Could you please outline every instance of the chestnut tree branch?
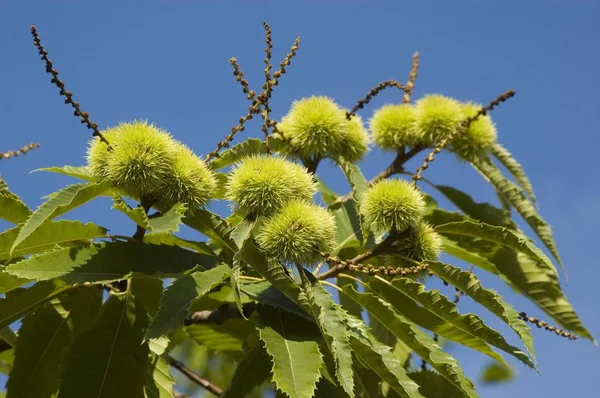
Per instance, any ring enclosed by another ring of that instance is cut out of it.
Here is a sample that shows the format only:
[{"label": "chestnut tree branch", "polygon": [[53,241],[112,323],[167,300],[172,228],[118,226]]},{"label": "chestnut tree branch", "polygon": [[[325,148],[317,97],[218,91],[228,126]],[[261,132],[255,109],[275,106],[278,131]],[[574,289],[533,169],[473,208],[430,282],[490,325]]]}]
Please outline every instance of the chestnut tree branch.
[{"label": "chestnut tree branch", "polygon": [[178,370],[191,380],[204,388],[216,396],[222,395],[223,391],[222,389],[209,381],[203,378],[188,368],[185,364],[180,361],[169,355],[166,355],[165,358],[171,366]]}]

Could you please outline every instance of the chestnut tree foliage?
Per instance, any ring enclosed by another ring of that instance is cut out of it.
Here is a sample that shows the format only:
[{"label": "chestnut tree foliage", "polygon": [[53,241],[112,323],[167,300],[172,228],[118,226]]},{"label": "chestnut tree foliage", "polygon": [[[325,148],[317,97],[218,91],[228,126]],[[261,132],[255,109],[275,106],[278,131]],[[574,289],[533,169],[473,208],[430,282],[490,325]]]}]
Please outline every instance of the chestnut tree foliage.
[{"label": "chestnut tree foliage", "polygon": [[[1,371],[8,375],[7,397],[174,397],[193,386],[222,397],[261,397],[272,391],[280,397],[477,397],[474,385],[455,358],[445,351],[440,338],[482,353],[503,365],[507,355],[536,370],[531,324],[572,340],[576,335],[593,341],[561,289],[557,267],[563,267],[550,227],[538,212],[533,189],[522,167],[499,142],[489,111],[515,95],[511,90],[484,106],[437,95],[411,99],[419,62],[417,53],[406,85],[390,80],[377,85],[352,109],[343,108],[325,95],[296,100],[281,121],[270,118],[272,93],[298,50],[298,39],[276,72],[271,64],[271,33],[267,24],[265,81],[259,94],[251,89],[235,59],[230,60],[250,104],[249,110],[215,150],[200,158],[173,135],[146,121],[131,121],[100,131],[65,87],[33,27],[34,42],[54,83],[92,134],[85,165],[50,167],[43,170],[72,176],[76,182],[48,195],[38,209],[30,209],[3,181],[0,197],[0,217],[14,226],[0,233],[0,289]],[[466,192],[425,179],[425,172],[439,152],[446,151],[475,168],[496,191],[500,204],[479,203]],[[106,195],[113,199],[112,209],[130,218],[133,236],[111,235],[108,226],[68,219],[68,211]],[[478,281],[478,273],[492,274],[535,304],[557,327],[525,314]],[[391,165],[369,182],[358,165],[373,144],[397,155]],[[506,324],[515,333],[506,337],[486,324],[478,314],[461,312],[456,305],[461,297],[468,297]],[[338,166],[347,180],[350,194],[334,193],[319,175],[319,165],[326,161]],[[384,88],[400,89],[399,102],[376,109],[365,121],[356,113]],[[261,117],[262,131],[258,138],[242,137],[246,121]],[[228,201],[231,211],[225,218],[209,211],[210,203],[217,200]],[[426,159],[415,173],[405,169],[406,162],[416,156]],[[457,289],[433,290],[427,284],[437,279]],[[182,224],[197,232],[192,240],[179,237]],[[175,386],[172,371],[186,376],[190,384]],[[439,207],[435,197],[448,199],[459,211]],[[452,263],[452,258],[474,266],[465,270]]]}]

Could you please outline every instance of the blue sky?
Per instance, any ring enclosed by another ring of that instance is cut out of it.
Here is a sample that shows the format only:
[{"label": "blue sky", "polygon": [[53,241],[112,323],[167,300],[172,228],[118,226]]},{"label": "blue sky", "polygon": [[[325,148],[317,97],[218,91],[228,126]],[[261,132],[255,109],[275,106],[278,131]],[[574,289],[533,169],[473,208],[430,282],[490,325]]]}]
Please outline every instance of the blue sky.
[{"label": "blue sky", "polygon": [[[147,119],[168,130],[200,154],[210,152],[244,113],[248,105],[230,71],[229,57],[236,56],[251,84],[258,88],[262,81],[264,37],[261,23],[264,19],[272,25],[277,64],[297,36],[302,38],[300,51],[274,93],[272,107],[276,118],[286,113],[292,101],[313,94],[327,95],[349,108],[375,84],[386,79],[406,80],[413,51],[421,51],[421,66],[415,92],[417,97],[427,93],[440,93],[464,100],[486,102],[511,87],[517,91],[516,97],[493,113],[501,141],[522,162],[535,187],[542,214],[552,225],[570,278],[566,293],[592,334],[600,335],[600,313],[595,295],[600,275],[596,259],[600,233],[600,169],[594,154],[600,143],[599,132],[600,53],[599,3],[591,1],[424,1],[415,6],[408,1],[238,2],[187,1],[132,2],[48,1],[0,1],[0,151],[17,148],[36,140],[42,146],[26,157],[0,162],[0,174],[32,208],[40,204],[40,197],[74,181],[68,178],[46,173],[28,173],[33,169],[55,165],[81,165],[90,133],[73,117],[70,109],[63,104],[37,56],[29,34],[29,25],[36,24],[62,79],[94,121],[105,127],[136,119]],[[567,341],[542,330],[533,331],[541,376],[517,364],[518,380],[502,387],[480,387],[482,397],[529,396],[588,396],[599,387],[597,366],[600,350],[587,341]],[[479,201],[495,201],[493,192],[472,169],[447,156],[439,159],[427,172],[428,178],[469,191]],[[121,215],[108,211],[110,201],[97,201],[68,216],[98,223],[117,233],[133,229]],[[487,359],[455,346],[450,348],[473,379]],[[483,282],[506,295],[519,308],[541,317],[541,312],[480,271]],[[374,150],[361,165],[370,178],[389,163],[391,156]],[[390,91],[380,96],[361,115],[366,119],[383,103],[401,101],[401,93]],[[336,170],[326,167],[319,171],[339,192],[347,189]],[[251,123],[241,136],[261,136],[259,123]],[[460,307],[465,311],[481,310],[466,300]],[[215,211],[224,211],[225,205],[214,205]]]}]

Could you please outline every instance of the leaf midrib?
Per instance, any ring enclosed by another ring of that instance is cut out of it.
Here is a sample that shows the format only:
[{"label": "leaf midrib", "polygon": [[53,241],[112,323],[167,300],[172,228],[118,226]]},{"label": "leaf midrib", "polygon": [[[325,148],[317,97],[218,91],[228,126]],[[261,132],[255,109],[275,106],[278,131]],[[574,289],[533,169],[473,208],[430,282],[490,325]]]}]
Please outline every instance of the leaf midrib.
[{"label": "leaf midrib", "polygon": [[130,298],[130,294],[127,294],[125,300],[122,313],[120,318],[119,323],[115,332],[115,336],[112,343],[107,363],[106,367],[98,392],[97,397],[101,397],[103,388],[109,371],[116,344],[124,317],[127,311],[128,302]]}]

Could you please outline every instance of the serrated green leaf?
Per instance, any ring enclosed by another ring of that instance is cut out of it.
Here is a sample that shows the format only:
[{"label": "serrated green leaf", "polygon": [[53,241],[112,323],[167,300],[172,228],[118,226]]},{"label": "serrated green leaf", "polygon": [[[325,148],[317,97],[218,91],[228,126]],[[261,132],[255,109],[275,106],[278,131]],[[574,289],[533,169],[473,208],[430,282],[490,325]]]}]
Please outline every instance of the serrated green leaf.
[{"label": "serrated green leaf", "polygon": [[215,287],[222,283],[229,275],[230,267],[223,264],[205,271],[199,271],[184,275],[175,280],[164,292],[161,298],[158,312],[151,322],[146,332],[145,339],[158,338],[166,333],[170,329],[183,327],[184,321],[188,315],[188,310],[193,303],[202,297]]},{"label": "serrated green leaf", "polygon": [[[219,156],[210,162],[209,166],[214,170],[220,169],[229,166],[247,156],[267,153],[264,141],[257,138],[249,138],[242,142],[233,146],[230,148],[221,152]],[[275,137],[269,137],[269,144],[272,151],[278,151],[282,146],[281,141]]]},{"label": "serrated green leaf", "polygon": [[11,258],[34,254],[58,247],[64,246],[74,242],[88,241],[92,239],[105,237],[107,230],[100,226],[90,223],[84,224],[78,221],[60,220],[44,223],[12,250],[12,255],[10,254],[20,230],[19,226],[12,228],[0,233],[0,260],[5,260]]},{"label": "serrated green leaf", "polygon": [[360,247],[363,238],[360,220],[354,200],[349,200],[342,204],[336,201],[340,196],[332,190],[321,180],[317,178],[320,193],[325,203],[333,216],[336,223],[336,241],[338,245],[333,254],[336,254],[346,246],[350,246],[354,244]]},{"label": "serrated green leaf", "polygon": [[255,224],[254,222],[243,219],[237,224],[231,233],[231,238],[235,243],[237,247],[241,248],[244,242],[250,235]]},{"label": "serrated green leaf", "polygon": [[552,317],[563,327],[592,340],[591,334],[585,329],[577,315],[561,289],[556,272],[545,267],[540,268],[539,263],[526,254],[498,245],[489,246],[487,242],[466,237],[455,235],[449,236],[443,239],[443,248],[445,252],[479,267],[498,276],[510,286],[533,301],[536,305]]},{"label": "serrated green leaf", "polygon": [[470,162],[495,188],[499,192],[504,196],[524,219],[552,254],[564,271],[564,268],[555,243],[551,227],[540,215],[519,187],[511,181],[505,178],[501,171],[496,167],[490,159],[475,159]]},{"label": "serrated green leaf", "polygon": [[[353,300],[349,298],[344,294],[339,294],[339,300],[340,304],[345,311],[352,315],[360,318],[362,313],[362,307]],[[351,286],[356,289],[357,287],[357,283],[354,279],[341,278],[337,278],[336,282],[339,287],[343,289],[347,286]]]},{"label": "serrated green leaf", "polygon": [[146,398],[174,398],[174,391],[173,387],[175,383],[170,371],[170,367],[168,361],[157,355],[151,354],[150,365],[146,371],[146,379],[144,393]]},{"label": "serrated green leaf", "polygon": [[541,272],[539,266],[527,255],[504,248],[500,248],[493,256],[492,260],[499,272],[506,280],[510,281],[512,286],[532,300],[535,304],[558,322],[563,327],[570,330],[583,337],[595,341],[593,336],[587,331],[561,289],[555,274],[550,272]]},{"label": "serrated green leaf", "polygon": [[464,395],[455,390],[452,390],[449,382],[439,374],[429,370],[422,371],[408,373],[409,377],[419,384],[419,391],[427,398],[464,398]]},{"label": "serrated green leaf", "polygon": [[395,287],[389,284],[373,280],[368,286],[380,295],[384,299],[388,302],[400,313],[414,323],[434,332],[441,336],[459,343],[487,355],[500,362],[504,362],[503,358],[492,349],[486,342],[455,326],[451,323],[447,322],[441,317],[427,309],[420,306],[410,298],[403,294],[400,294]]},{"label": "serrated green leaf", "polygon": [[228,223],[217,215],[206,210],[198,209],[192,215],[188,215],[183,221],[188,226],[204,234],[232,256],[237,252],[237,246],[231,237],[233,229]]},{"label": "serrated green leaf", "polygon": [[258,329],[261,341],[265,343],[265,349],[272,358],[273,365],[272,372],[274,381],[278,389],[284,392],[291,398],[311,398],[316,388],[316,384],[321,376],[319,370],[324,362],[318,346],[319,331],[314,324],[310,323],[304,319],[287,312],[267,306],[263,307],[259,306],[256,311],[256,316],[253,318]]},{"label": "serrated green leaf", "polygon": [[170,234],[178,231],[187,208],[185,204],[181,203],[177,203],[167,211],[156,217],[149,217],[149,226],[148,230],[153,234]]},{"label": "serrated green leaf", "polygon": [[264,278],[270,282],[273,286],[284,294],[308,313],[311,313],[311,308],[306,295],[302,290],[291,278],[285,271],[282,265],[275,261],[266,259],[264,255],[256,246],[251,236],[245,241],[241,251],[243,260]]},{"label": "serrated green leaf", "polygon": [[50,280],[56,278],[69,282],[105,282],[123,279],[135,272],[163,277],[171,277],[200,265],[205,268],[212,268],[218,262],[215,257],[193,252],[174,246],[163,245],[159,246],[133,242],[103,242],[103,243],[62,248],[25,259],[7,267],[5,271],[11,275],[32,280]]},{"label": "serrated green leaf", "polygon": [[513,156],[508,150],[499,143],[494,143],[491,148],[491,153],[509,172],[523,189],[529,196],[534,204],[537,204],[534,192],[533,187],[522,166]]},{"label": "serrated green leaf", "polygon": [[338,309],[331,296],[319,283],[316,279],[310,272],[303,270],[303,284],[313,316],[316,320],[324,339],[335,362],[336,372],[336,376],[342,388],[350,397],[354,397],[354,382],[352,366],[353,363],[351,354],[352,350],[350,344],[346,326],[343,315],[344,311]]},{"label": "serrated green leaf", "polygon": [[16,224],[18,224],[26,221],[31,214],[31,210],[15,195],[14,195],[9,192],[4,193],[0,193],[0,219]]},{"label": "serrated green leaf", "polygon": [[23,225],[13,245],[12,250],[19,246],[23,241],[45,222],[61,215],[103,194],[112,188],[111,184],[107,182],[101,183],[89,183],[75,184],[62,189],[52,194],[47,201],[34,211]]},{"label": "serrated green leaf", "polygon": [[457,389],[468,397],[472,397],[477,396],[472,383],[465,375],[458,363],[453,357],[441,350],[441,349],[434,340],[404,317],[392,309],[391,305],[375,296],[371,293],[359,293],[351,286],[346,286],[343,290],[344,294],[351,298],[361,305],[386,328],[406,344],[444,377]]},{"label": "serrated green leaf", "polygon": [[[363,364],[373,371],[395,391],[402,397],[411,398],[423,398],[418,389],[418,385],[409,378],[401,363],[392,353],[390,347],[378,341],[370,332],[368,328],[360,318],[345,314],[343,316],[349,332],[351,345],[355,356],[361,360]],[[339,309],[337,310],[343,313],[343,310]]]},{"label": "serrated green leaf", "polygon": [[446,237],[442,237],[442,250],[447,253],[468,263],[472,264],[481,268],[489,272],[494,274],[498,274],[498,270],[497,270],[495,265],[485,257],[480,255],[476,252],[467,249],[462,247],[456,242]]},{"label": "serrated green leaf", "polygon": [[213,256],[217,256],[210,247],[205,242],[201,242],[186,240],[170,234],[146,234],[144,237],[144,243],[156,245],[161,245],[178,246],[182,248],[187,248],[199,253],[208,255]]},{"label": "serrated green leaf", "polygon": [[[361,202],[365,192],[369,187],[369,183],[366,179],[357,165],[344,161],[340,159],[338,162],[351,187],[353,197],[356,211],[359,211]],[[361,214],[356,216],[359,221],[361,236],[362,234],[361,242],[369,236],[369,226],[363,222]]]},{"label": "serrated green leaf", "polygon": [[229,277],[231,288],[234,294],[235,302],[239,312],[244,319],[247,319],[244,313],[241,297],[240,283],[240,279],[241,267],[236,265],[231,269]]},{"label": "serrated green leaf", "polygon": [[36,309],[61,293],[72,287],[61,281],[55,280],[40,282],[26,289],[24,289],[4,298],[0,299],[0,328],[7,326]]},{"label": "serrated green leaf", "polygon": [[285,295],[268,281],[264,281],[262,282],[246,282],[241,285],[241,290],[252,299],[262,304],[268,305],[288,311],[312,321],[313,318],[296,303],[287,296]]},{"label": "serrated green leaf", "polygon": [[12,397],[49,397],[57,391],[62,370],[62,362],[75,338],[96,315],[100,309],[102,302],[101,289],[84,287],[70,290],[53,302],[39,308],[25,317],[20,328],[14,363],[7,385],[8,395]]},{"label": "serrated green leaf", "polygon": [[505,302],[499,294],[491,290],[484,288],[473,273],[464,271],[451,265],[432,261],[427,261],[428,269],[442,279],[456,287],[465,294],[486,308],[491,312],[501,319],[515,331],[519,336],[534,359],[533,338],[527,325],[520,319],[519,314],[512,306]]},{"label": "serrated green leaf", "polygon": [[369,183],[364,176],[358,166],[354,164],[349,162],[341,161],[340,166],[349,183],[351,187],[354,200],[358,203],[360,203],[365,192],[369,188]]},{"label": "serrated green leaf", "polygon": [[250,337],[247,347],[244,351],[244,355],[237,366],[234,374],[228,387],[221,396],[221,398],[235,398],[247,396],[270,377],[272,367],[271,360],[264,347],[263,343],[259,341],[257,332],[255,335]]},{"label": "serrated green leaf", "polygon": [[186,329],[190,337],[198,343],[205,346],[213,351],[224,353],[234,359],[240,359],[243,351],[243,344],[252,333],[256,330],[250,321],[239,319],[231,319],[227,320],[221,324],[209,323],[197,324],[189,326]]},{"label": "serrated green leaf", "polygon": [[5,272],[3,267],[0,273],[0,295],[10,291],[18,288],[27,284],[31,282],[30,280],[13,276]]},{"label": "serrated green leaf", "polygon": [[[535,370],[535,366],[526,353],[515,347],[508,344],[502,336],[496,331],[487,326],[477,315],[471,314],[467,314],[463,315],[458,312],[454,303],[449,300],[437,290],[425,290],[425,286],[406,278],[396,278],[390,283],[380,278],[372,278],[369,285],[376,285],[377,289],[385,289],[388,293],[390,287],[401,293],[412,300],[416,303],[420,304],[422,309],[428,311],[438,317],[446,323],[450,324],[472,337],[478,339],[495,347],[513,356]],[[396,307],[397,304],[386,295],[384,299]],[[442,336],[451,339],[455,336],[446,336],[436,330],[429,329]],[[405,310],[401,313],[410,319],[408,314]],[[456,341],[465,344],[462,341],[454,340]]]},{"label": "serrated green leaf", "polygon": [[56,166],[37,169],[31,172],[44,171],[52,172],[69,176],[92,182],[96,181],[96,177],[92,173],[89,167],[85,166],[71,166],[67,165],[60,167]]},{"label": "serrated green leaf", "polygon": [[514,229],[515,225],[510,217],[510,213],[504,209],[497,208],[488,203],[476,203],[470,195],[453,187],[434,184],[427,180],[423,179],[425,181],[440,192],[466,215],[472,218],[486,223],[492,225],[509,227]]},{"label": "serrated green leaf", "polygon": [[133,208],[126,203],[120,196],[114,194],[113,198],[113,204],[112,208],[120,211],[128,217],[138,225],[145,229],[149,229],[150,227],[148,216],[145,210],[140,206]]},{"label": "serrated green leaf", "polygon": [[454,222],[436,226],[435,231],[442,234],[447,234],[462,235],[493,242],[498,244],[521,252],[529,256],[538,263],[540,267],[544,267],[555,272],[557,272],[551,260],[539,249],[527,240],[524,236],[520,235],[515,232],[504,227],[499,227],[490,225],[483,223],[478,223],[467,220],[460,222]]},{"label": "serrated green leaf", "polygon": [[143,331],[147,323],[147,315],[137,300],[130,293],[109,297],[102,307],[100,313],[76,339],[65,361],[65,369],[60,386],[58,398],[105,397],[118,397],[139,398],[144,397],[147,370],[150,365],[150,352],[147,344],[143,344]]}]

